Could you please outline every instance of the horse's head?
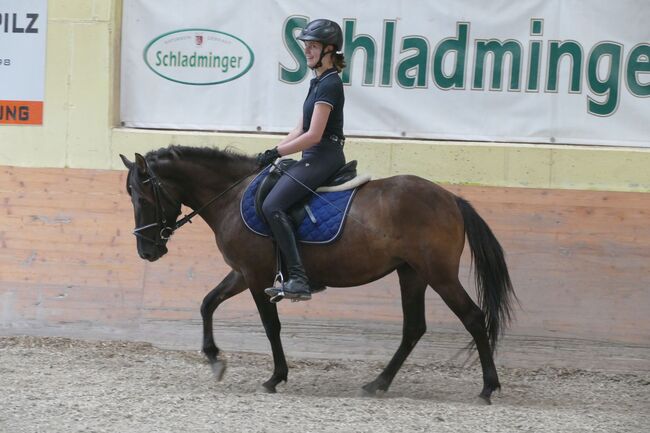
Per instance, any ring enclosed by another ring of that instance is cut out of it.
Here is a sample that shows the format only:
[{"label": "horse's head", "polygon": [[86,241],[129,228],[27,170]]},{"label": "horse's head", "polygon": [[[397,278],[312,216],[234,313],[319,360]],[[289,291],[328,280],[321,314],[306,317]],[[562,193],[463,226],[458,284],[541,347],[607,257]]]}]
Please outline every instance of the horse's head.
[{"label": "horse's head", "polygon": [[134,234],[137,240],[137,249],[141,258],[153,262],[167,253],[166,243],[173,233],[176,220],[181,212],[181,203],[171,194],[169,189],[164,185],[151,168],[144,157],[136,153],[134,162],[129,161],[124,155],[120,155],[123,162],[129,170],[126,187],[134,208],[135,225]]}]

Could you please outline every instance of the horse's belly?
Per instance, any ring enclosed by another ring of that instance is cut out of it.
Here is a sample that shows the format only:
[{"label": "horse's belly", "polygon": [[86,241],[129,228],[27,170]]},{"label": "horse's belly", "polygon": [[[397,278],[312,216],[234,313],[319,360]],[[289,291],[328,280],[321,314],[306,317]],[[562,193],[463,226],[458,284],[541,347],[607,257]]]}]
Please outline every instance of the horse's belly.
[{"label": "horse's belly", "polygon": [[373,254],[368,251],[357,251],[351,250],[347,252],[337,254],[332,251],[323,251],[319,254],[306,254],[305,263],[310,279],[320,284],[332,287],[347,287],[363,285],[376,280],[392,272],[400,265],[403,261],[381,254]]}]

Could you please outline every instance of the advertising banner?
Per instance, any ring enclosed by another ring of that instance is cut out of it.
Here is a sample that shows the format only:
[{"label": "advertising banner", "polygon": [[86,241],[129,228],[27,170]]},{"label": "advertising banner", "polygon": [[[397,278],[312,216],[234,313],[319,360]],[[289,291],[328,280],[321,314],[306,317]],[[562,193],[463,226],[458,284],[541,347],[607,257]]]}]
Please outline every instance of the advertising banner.
[{"label": "advertising banner", "polygon": [[43,124],[43,106],[45,79],[45,61],[47,26],[47,0],[0,0],[0,124]]},{"label": "advertising banner", "polygon": [[450,0],[360,0],[353,2],[330,2],[227,0],[220,1],[132,0],[124,3],[122,54],[121,111],[123,125],[132,127],[209,130],[287,132],[295,126],[313,74],[307,67],[301,43],[294,38],[311,19],[328,18],[340,23],[344,34],[344,53],[348,67],[341,74],[346,90],[345,131],[348,135],[515,142],[640,146],[650,146],[650,9],[646,0],[531,0],[512,1]]}]

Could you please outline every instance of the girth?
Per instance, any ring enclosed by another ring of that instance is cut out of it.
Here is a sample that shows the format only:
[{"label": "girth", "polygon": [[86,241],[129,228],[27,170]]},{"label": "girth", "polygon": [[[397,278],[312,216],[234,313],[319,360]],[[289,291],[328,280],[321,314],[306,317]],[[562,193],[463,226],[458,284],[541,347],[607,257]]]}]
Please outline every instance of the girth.
[{"label": "girth", "polygon": [[[273,168],[265,178],[261,182],[255,194],[255,209],[258,216],[262,221],[266,221],[262,211],[262,203],[281,176],[282,171],[286,170],[299,161],[292,159],[281,159],[276,164],[280,169]],[[321,186],[325,187],[329,187],[341,185],[353,179],[357,176],[357,161],[353,160],[343,166],[329,179]],[[309,194],[305,199],[292,206],[288,211],[288,213],[295,225],[299,225],[308,213],[312,219],[311,212],[307,204],[312,197]]]}]

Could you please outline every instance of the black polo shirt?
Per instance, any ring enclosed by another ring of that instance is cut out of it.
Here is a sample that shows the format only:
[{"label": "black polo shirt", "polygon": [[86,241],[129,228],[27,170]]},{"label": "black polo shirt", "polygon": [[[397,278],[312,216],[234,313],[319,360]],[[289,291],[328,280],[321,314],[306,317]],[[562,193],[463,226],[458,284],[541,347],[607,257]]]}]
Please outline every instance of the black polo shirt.
[{"label": "black polo shirt", "polygon": [[332,107],[323,135],[324,140],[334,135],[341,139],[344,137],[343,132],[343,126],[344,120],[343,116],[344,98],[343,83],[335,67],[327,70],[321,76],[311,80],[308,94],[303,105],[303,131],[305,132],[309,129],[314,108],[316,103],[325,103]]}]

